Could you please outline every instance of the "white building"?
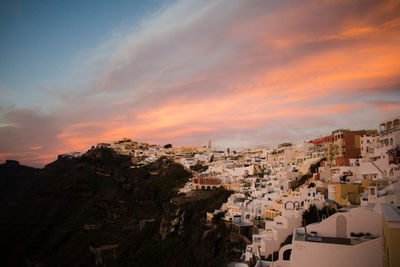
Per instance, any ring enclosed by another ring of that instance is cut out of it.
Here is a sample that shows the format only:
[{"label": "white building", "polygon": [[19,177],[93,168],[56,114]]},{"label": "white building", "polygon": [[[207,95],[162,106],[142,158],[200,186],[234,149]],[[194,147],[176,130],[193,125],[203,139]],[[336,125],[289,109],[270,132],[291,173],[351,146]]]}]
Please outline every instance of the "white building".
[{"label": "white building", "polygon": [[361,147],[361,156],[366,159],[368,159],[373,156],[375,152],[375,148],[377,144],[378,137],[377,133],[376,135],[366,135],[362,136],[360,141]]},{"label": "white building", "polygon": [[390,166],[389,162],[389,158],[387,152],[391,149],[395,149],[396,147],[400,147],[400,116],[393,119],[384,121],[379,124],[378,135],[376,142],[376,145],[374,149],[374,156],[370,159],[374,161],[374,164],[386,175],[390,177],[388,178],[394,179],[396,178],[392,170],[397,166]]},{"label": "white building", "polygon": [[[278,261],[274,262],[274,266],[308,267],[308,266],[347,267],[382,266],[382,214],[368,208],[357,208],[345,213],[337,213],[324,220],[320,223],[311,224],[306,226],[307,236],[304,228],[296,228],[293,233],[292,243],[281,248]],[[291,249],[290,260],[283,260],[283,254]]]},{"label": "white building", "polygon": [[273,221],[267,221],[266,224],[265,230],[259,234],[254,234],[252,238],[252,245],[247,245],[245,255],[245,260],[250,261],[254,254],[258,259],[262,256],[266,257],[274,252],[279,250],[281,243],[292,233],[294,228],[301,226],[302,216],[303,210],[282,210],[282,215],[275,217]]}]

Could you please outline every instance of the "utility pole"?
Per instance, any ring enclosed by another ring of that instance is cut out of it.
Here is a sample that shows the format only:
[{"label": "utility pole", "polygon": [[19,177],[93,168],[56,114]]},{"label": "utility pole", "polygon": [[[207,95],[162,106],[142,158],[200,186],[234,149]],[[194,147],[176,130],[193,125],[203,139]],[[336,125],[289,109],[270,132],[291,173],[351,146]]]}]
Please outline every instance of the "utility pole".
[{"label": "utility pole", "polygon": [[304,241],[307,241],[307,234],[306,221],[307,220],[303,219],[304,228],[305,232],[305,236]]}]

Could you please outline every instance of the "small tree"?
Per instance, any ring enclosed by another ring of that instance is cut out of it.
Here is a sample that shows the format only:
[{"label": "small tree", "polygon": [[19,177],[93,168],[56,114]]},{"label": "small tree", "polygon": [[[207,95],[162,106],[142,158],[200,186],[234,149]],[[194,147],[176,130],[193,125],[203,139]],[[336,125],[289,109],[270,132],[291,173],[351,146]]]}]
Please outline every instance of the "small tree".
[{"label": "small tree", "polygon": [[307,225],[313,223],[321,221],[322,215],[326,215],[324,216],[328,217],[333,214],[336,213],[336,209],[334,209],[328,206],[326,206],[320,210],[314,205],[310,205],[309,209],[303,212],[303,223],[304,225],[304,220]]},{"label": "small tree", "polygon": [[164,145],[164,147],[165,149],[172,148],[172,144],[168,144]]}]

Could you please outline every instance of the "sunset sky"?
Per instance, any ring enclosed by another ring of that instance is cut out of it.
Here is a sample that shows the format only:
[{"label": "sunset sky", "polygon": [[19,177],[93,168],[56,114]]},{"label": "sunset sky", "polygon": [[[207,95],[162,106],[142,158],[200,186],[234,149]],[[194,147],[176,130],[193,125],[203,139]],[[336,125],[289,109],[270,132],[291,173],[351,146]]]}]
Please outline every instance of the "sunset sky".
[{"label": "sunset sky", "polygon": [[7,159],[16,159],[27,165],[42,166],[56,159],[58,154],[73,151],[85,151],[98,142],[108,142],[126,137],[157,144],[171,143],[175,146],[206,144],[210,138],[215,146],[223,148],[250,147],[308,140],[325,135],[338,128],[363,129],[376,129],[379,122],[400,114],[400,1],[363,0],[357,1],[269,1],[265,0],[131,1],[14,1],[2,0],[0,6],[0,163]]}]

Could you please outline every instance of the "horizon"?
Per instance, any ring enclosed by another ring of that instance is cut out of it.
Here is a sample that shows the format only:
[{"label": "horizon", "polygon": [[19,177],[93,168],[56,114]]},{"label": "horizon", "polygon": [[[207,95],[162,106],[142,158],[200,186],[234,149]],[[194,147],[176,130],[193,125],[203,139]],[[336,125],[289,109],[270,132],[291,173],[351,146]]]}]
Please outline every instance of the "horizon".
[{"label": "horizon", "polygon": [[295,1],[184,1],[180,0],[152,1],[118,1],[114,3],[102,0],[93,5],[91,1],[61,2],[43,1],[35,3],[23,1],[2,1],[0,32],[4,39],[0,47],[0,127],[0,163],[10,158],[30,166],[42,166],[56,159],[57,155],[73,151],[85,151],[97,143],[115,141],[127,136],[153,144],[191,145],[200,146],[210,140],[218,147],[229,148],[240,147],[245,148],[289,142],[296,143],[327,135],[338,128],[361,129],[377,129],[378,123],[400,114],[400,10],[400,1],[325,1],[317,4],[312,1],[299,2]]},{"label": "horizon", "polygon": [[[273,144],[254,144],[253,146],[245,147],[247,146],[233,147],[228,147],[214,146],[211,139],[211,147],[215,150],[225,151],[227,149],[234,150],[238,150],[238,152],[248,149],[253,149],[253,150],[262,148],[263,149],[272,149],[282,143],[290,143],[293,145],[297,145],[303,143],[307,143],[314,140],[328,136],[331,136],[333,131],[329,134],[321,134],[313,138],[309,138],[306,140],[302,140],[297,142],[285,141],[281,141],[277,143]],[[125,138],[131,139],[132,142],[145,143],[162,147],[167,144],[160,144],[150,143],[143,140],[138,140],[128,137],[121,137],[108,143],[117,142]],[[54,159],[48,162],[35,164],[30,165],[22,164],[23,165],[36,168],[43,168],[47,165],[55,161],[60,154],[56,155]],[[207,143],[203,143],[199,145],[186,144],[177,146],[173,144],[171,144],[173,148],[177,148],[194,146],[195,147],[207,146]],[[96,143],[94,143],[86,149],[79,151],[68,151],[62,154],[72,153],[74,152],[85,153],[91,149],[91,148],[96,146]],[[357,131],[379,130],[376,129],[361,129],[338,128],[335,130],[345,129],[343,130]],[[16,160],[20,163],[18,159],[8,158],[3,160],[0,160],[0,164],[4,164],[8,160]],[[96,142],[101,143],[103,142]]]}]

